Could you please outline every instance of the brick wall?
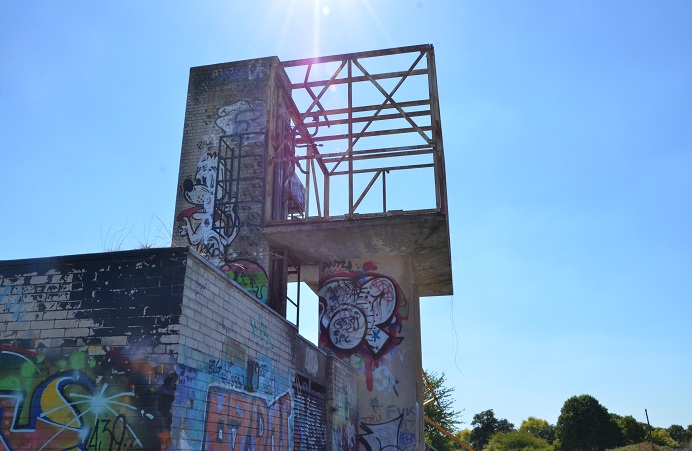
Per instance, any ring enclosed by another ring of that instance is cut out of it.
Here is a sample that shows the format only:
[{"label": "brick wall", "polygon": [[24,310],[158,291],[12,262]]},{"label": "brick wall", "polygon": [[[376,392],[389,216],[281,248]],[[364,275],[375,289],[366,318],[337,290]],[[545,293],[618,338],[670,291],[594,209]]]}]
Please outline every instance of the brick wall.
[{"label": "brick wall", "polygon": [[0,262],[0,441],[9,449],[158,450],[168,445],[177,450],[200,450],[263,449],[271,444],[275,449],[355,449],[332,445],[348,435],[355,421],[356,387],[354,371],[298,336],[297,328],[239,286],[203,257],[185,247],[29,260]]},{"label": "brick wall", "polygon": [[158,449],[160,442],[168,440],[165,419],[159,412],[157,390],[167,374],[174,371],[179,333],[183,283],[187,253],[179,249],[123,252],[106,254],[0,262],[0,411],[3,417],[0,426],[0,440],[9,449],[118,449]]},{"label": "brick wall", "polygon": [[181,449],[231,449],[235,446],[261,447],[268,443],[282,444],[282,449],[289,449],[292,442],[293,420],[292,404],[293,348],[297,333],[295,327],[231,282],[223,273],[192,253],[187,266],[183,302],[183,310],[178,370],[180,375],[173,430]]},{"label": "brick wall", "polygon": [[277,449],[325,450],[330,436],[326,426],[335,412],[326,395],[337,379],[341,393],[357,393],[355,378],[344,377],[341,373],[352,374],[343,362],[332,362],[326,354],[299,336],[296,327],[227,278],[225,274],[205,259],[191,252],[187,265],[181,321],[178,368],[179,380],[172,427],[173,443],[180,449],[211,450],[264,449],[270,445]]}]

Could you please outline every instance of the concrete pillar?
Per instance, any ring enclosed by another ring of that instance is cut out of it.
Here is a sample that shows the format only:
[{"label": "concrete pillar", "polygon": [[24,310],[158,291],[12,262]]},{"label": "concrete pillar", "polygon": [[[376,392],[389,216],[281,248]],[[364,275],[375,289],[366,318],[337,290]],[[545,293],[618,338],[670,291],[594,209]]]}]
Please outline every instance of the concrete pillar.
[{"label": "concrete pillar", "polygon": [[358,384],[359,443],[363,449],[373,450],[390,446],[405,450],[424,449],[422,430],[421,349],[419,310],[419,299],[412,281],[409,257],[383,257],[374,259],[362,260],[355,259],[323,262],[321,266],[319,297],[320,301],[320,347],[331,351],[357,371]]},{"label": "concrete pillar", "polygon": [[[270,215],[282,216],[282,211],[272,212],[271,208],[281,209],[281,202],[271,202],[273,186],[282,187],[281,183],[272,184],[273,177],[282,177],[279,167],[269,175],[267,168],[268,152],[288,133],[289,123],[285,99],[278,83],[278,58],[271,57],[244,61],[191,68],[190,74],[177,195],[173,236],[173,245],[189,245],[258,298],[285,316],[285,277],[285,262],[281,259],[272,261],[272,250],[261,234],[261,229]],[[276,295],[271,295],[271,267],[279,271]]]}]

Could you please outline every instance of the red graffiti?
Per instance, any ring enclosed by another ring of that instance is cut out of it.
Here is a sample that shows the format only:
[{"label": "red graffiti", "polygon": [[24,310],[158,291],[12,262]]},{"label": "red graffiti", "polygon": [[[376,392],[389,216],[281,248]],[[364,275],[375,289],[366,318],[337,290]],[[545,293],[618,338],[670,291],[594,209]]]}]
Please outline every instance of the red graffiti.
[{"label": "red graffiti", "polygon": [[202,449],[206,451],[230,451],[240,449],[263,449],[286,450],[291,449],[292,437],[292,421],[291,396],[289,391],[269,404],[263,397],[218,386],[211,386],[208,390],[204,445]]}]

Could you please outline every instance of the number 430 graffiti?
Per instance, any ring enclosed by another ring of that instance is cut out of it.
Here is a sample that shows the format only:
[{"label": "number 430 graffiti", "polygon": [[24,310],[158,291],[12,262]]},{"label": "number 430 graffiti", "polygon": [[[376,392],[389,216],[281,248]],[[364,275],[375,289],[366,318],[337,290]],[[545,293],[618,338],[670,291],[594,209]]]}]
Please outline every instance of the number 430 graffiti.
[{"label": "number 430 graffiti", "polygon": [[128,449],[123,442],[127,431],[127,421],[124,415],[120,414],[112,421],[109,419],[97,419],[87,447],[89,449],[93,449],[97,451],[119,451]]}]

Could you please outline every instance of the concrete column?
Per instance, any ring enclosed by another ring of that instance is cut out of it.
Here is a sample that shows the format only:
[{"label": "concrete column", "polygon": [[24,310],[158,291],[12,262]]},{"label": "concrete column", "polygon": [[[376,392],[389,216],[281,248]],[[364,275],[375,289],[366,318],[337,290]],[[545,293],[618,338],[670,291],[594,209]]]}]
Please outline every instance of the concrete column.
[{"label": "concrete column", "polygon": [[270,299],[271,249],[261,233],[271,207],[271,187],[283,185],[271,183],[276,171],[270,170],[267,163],[277,142],[284,138],[289,125],[285,99],[280,89],[278,58],[272,57],[191,68],[190,74],[172,244],[192,247],[256,297],[285,315],[285,299]]},{"label": "concrete column", "polygon": [[362,449],[374,450],[390,446],[405,450],[423,449],[422,422],[421,357],[419,303],[412,281],[409,258],[400,257],[384,257],[370,260],[344,260],[323,262],[321,266],[320,289],[320,346],[332,352],[357,371],[358,387],[358,411],[359,419],[358,438]]}]

